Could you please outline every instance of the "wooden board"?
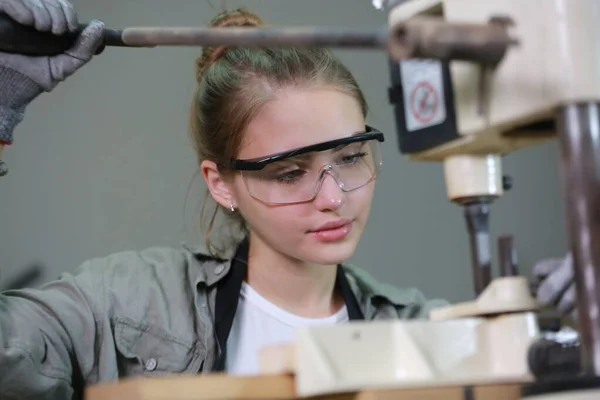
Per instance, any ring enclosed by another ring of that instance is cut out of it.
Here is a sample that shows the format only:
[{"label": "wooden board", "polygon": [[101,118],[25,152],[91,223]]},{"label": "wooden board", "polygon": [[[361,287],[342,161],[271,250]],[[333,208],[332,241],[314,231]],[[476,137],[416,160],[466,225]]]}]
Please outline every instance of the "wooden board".
[{"label": "wooden board", "polygon": [[[112,384],[102,384],[89,387],[85,394],[85,400],[225,400],[260,400],[276,400],[301,399],[295,395],[294,379],[293,375],[282,375],[247,377],[233,377],[222,374],[212,374],[210,375],[166,377],[149,379],[143,378],[128,379]],[[315,397],[303,397],[307,400],[317,399],[332,400],[520,400],[520,384],[505,384],[503,385],[481,385],[470,388],[460,387],[448,387],[372,390]]]}]

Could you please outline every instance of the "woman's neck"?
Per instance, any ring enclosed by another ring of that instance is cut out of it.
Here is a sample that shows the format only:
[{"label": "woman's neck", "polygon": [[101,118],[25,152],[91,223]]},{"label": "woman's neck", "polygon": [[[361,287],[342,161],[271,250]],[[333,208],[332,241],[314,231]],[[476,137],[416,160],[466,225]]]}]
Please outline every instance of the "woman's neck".
[{"label": "woman's neck", "polygon": [[335,289],[337,265],[322,265],[312,264],[288,257],[266,245],[259,236],[251,234],[248,261],[247,283],[256,291],[271,302],[285,310],[299,316],[310,318],[326,317],[338,311],[343,304],[343,300]]}]

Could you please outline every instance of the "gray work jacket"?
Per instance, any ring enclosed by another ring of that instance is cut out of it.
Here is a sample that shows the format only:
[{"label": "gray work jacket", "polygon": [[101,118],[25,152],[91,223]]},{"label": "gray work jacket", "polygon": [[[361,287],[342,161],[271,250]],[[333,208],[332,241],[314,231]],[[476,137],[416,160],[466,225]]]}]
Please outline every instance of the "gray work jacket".
[{"label": "gray work jacket", "polygon": [[[210,257],[187,248],[170,248],[156,247],[137,251],[122,252],[86,261],[72,274],[63,274],[59,280],[45,284],[41,288],[3,292],[0,296],[0,399],[62,399],[81,398],[85,386],[132,376],[157,376],[165,374],[194,374],[212,372],[221,352],[215,332],[215,313],[217,289],[233,269],[231,259],[223,260]],[[447,303],[442,300],[428,300],[416,289],[399,289],[377,282],[365,271],[349,264],[338,266],[365,320],[400,318],[425,318],[430,309]]]}]

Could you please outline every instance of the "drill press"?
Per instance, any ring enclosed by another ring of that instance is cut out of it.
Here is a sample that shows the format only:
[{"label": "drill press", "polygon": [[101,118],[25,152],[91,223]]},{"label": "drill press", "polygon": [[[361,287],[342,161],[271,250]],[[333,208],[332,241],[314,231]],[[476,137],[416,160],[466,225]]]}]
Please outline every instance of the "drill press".
[{"label": "drill press", "polygon": [[390,99],[396,114],[400,151],[416,161],[437,161],[443,163],[449,199],[464,207],[471,241],[476,294],[489,282],[489,245],[488,216],[490,203],[503,194],[501,155],[557,137],[561,147],[561,166],[571,247],[574,259],[577,292],[581,366],[577,379],[572,375],[563,376],[560,382],[533,385],[523,392],[525,396],[578,395],[594,397],[600,393],[600,204],[600,49],[596,44],[600,31],[600,4],[594,0],[521,1],[515,0],[384,0],[374,1],[375,5],[388,11],[390,26],[427,15],[440,16],[451,22],[482,22],[486,20],[503,24],[519,41],[519,46],[507,53],[499,64],[485,66],[466,63],[423,60],[392,61]]}]

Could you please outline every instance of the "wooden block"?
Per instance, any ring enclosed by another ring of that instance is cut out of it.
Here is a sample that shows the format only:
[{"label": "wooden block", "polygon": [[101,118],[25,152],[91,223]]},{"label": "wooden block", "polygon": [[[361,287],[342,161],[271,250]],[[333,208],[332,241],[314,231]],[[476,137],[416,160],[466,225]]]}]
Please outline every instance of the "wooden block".
[{"label": "wooden block", "polygon": [[137,378],[125,379],[117,383],[95,385],[88,388],[85,394],[85,400],[207,400],[236,399],[245,400],[274,399],[283,400],[296,398],[294,379],[292,375],[283,375],[248,377],[234,377],[223,374],[209,374],[210,375],[187,376],[170,376],[162,378]]},{"label": "wooden block", "polygon": [[485,385],[487,386],[463,387],[445,387],[429,388],[401,389],[381,390],[363,391],[353,394],[347,399],[358,400],[469,400],[520,400],[520,385]]},{"label": "wooden block", "polygon": [[534,313],[500,315],[493,318],[468,318],[443,321],[411,320],[355,322],[331,326],[312,326],[299,329],[295,343],[295,355],[293,365],[297,394],[304,396],[311,396],[370,389],[394,388],[455,387],[466,385],[485,385],[530,382],[532,378],[527,362],[527,354],[531,343],[539,337]]},{"label": "wooden block", "polygon": [[84,400],[250,400],[269,399],[286,400],[300,399],[309,400],[447,400],[520,400],[520,385],[516,384],[445,387],[369,390],[305,397],[297,396],[294,387],[294,377],[290,375],[283,375],[248,377],[233,377],[221,374],[193,376],[179,376],[147,379],[141,378],[127,379],[117,383],[91,386],[86,391]]},{"label": "wooden block", "polygon": [[438,308],[431,310],[429,316],[432,321],[455,319],[473,317],[495,315],[506,313],[537,311],[540,309],[540,305],[536,299],[531,295],[528,281],[526,277],[522,276],[508,276],[494,279],[479,296],[476,300],[460,303]]},{"label": "wooden block", "polygon": [[292,374],[295,370],[295,362],[294,355],[295,345],[291,343],[289,344],[284,344],[280,345],[268,346],[260,350],[258,357],[259,367],[260,373],[263,375],[271,375]]}]

